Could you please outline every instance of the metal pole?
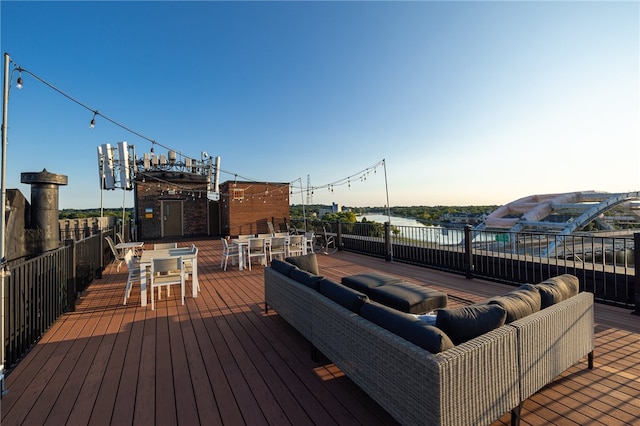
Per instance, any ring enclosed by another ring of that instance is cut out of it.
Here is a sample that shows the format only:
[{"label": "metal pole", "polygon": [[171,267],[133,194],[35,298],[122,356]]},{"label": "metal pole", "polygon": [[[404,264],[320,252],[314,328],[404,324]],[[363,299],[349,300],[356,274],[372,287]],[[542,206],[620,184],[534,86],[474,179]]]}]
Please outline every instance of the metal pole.
[{"label": "metal pole", "polygon": [[301,196],[302,206],[303,214],[303,218],[305,233],[307,230],[307,222],[305,208],[305,202],[304,198],[302,182],[302,178],[300,176],[299,180],[300,184]]},{"label": "metal pole", "polygon": [[[386,199],[387,208],[387,212],[389,227],[390,229],[391,225],[390,212],[389,195],[387,177],[386,162],[383,158],[382,162],[384,170],[385,183]],[[388,261],[393,261],[393,254],[392,245],[389,238],[389,240],[387,258]]]},{"label": "metal pole", "polygon": [[6,346],[5,343],[5,295],[6,257],[5,251],[6,247],[5,240],[6,191],[6,161],[8,106],[9,90],[9,75],[10,57],[8,53],[4,53],[3,104],[2,135],[1,173],[0,190],[0,263],[2,267],[0,271],[0,345],[1,349],[0,370],[0,377],[2,389],[2,394],[6,393],[4,385],[4,370]]}]

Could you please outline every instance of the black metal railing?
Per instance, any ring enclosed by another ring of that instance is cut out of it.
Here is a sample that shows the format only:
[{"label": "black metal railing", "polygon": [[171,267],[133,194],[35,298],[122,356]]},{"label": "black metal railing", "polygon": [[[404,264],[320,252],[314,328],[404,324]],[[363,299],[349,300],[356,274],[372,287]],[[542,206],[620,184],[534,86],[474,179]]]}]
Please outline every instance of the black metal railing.
[{"label": "black metal railing", "polygon": [[536,283],[556,275],[567,273],[579,276],[582,290],[593,292],[597,301],[640,310],[640,287],[636,278],[634,238],[578,235],[563,236],[555,234],[473,230],[470,226],[451,229],[435,227],[393,226],[388,224],[327,222],[314,221],[306,226],[316,230],[324,228],[336,237],[340,249],[462,274],[469,278],[478,277],[511,284]]},{"label": "black metal railing", "polygon": [[115,229],[111,228],[77,241],[70,239],[65,241],[62,247],[49,251],[31,259],[8,262],[5,283],[4,317],[5,355],[4,364],[7,371],[11,370],[63,313],[73,311],[77,294],[83,291],[93,279],[100,277],[104,267],[113,257],[103,238],[107,235],[115,236]]}]

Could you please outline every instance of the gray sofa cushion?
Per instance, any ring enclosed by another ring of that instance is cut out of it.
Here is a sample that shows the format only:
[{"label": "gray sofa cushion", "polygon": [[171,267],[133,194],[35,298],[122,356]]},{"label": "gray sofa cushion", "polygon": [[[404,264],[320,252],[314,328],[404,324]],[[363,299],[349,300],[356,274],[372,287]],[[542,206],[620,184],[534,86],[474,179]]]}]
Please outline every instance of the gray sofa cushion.
[{"label": "gray sofa cushion", "polygon": [[506,324],[514,321],[522,318],[540,310],[541,308],[541,296],[536,286],[529,284],[525,284],[504,295],[495,297],[488,300],[487,304],[496,304],[502,306],[507,312]]},{"label": "gray sofa cushion", "polygon": [[536,285],[541,295],[541,307],[542,309],[565,300],[578,294],[579,290],[579,281],[576,276],[568,274],[564,274],[559,276],[550,278]]},{"label": "gray sofa cushion", "polygon": [[273,259],[271,263],[271,267],[276,271],[283,274],[283,275],[290,276],[291,271],[298,268],[296,266],[290,263],[277,259]]},{"label": "gray sofa cushion", "polygon": [[387,276],[379,273],[372,272],[370,273],[366,273],[348,276],[342,278],[342,284],[361,292],[369,295],[371,289],[377,287],[391,283],[394,283],[404,281],[401,279]]},{"label": "gray sofa cushion", "polygon": [[362,305],[369,300],[365,294],[358,292],[343,285],[330,280],[326,278],[322,278],[319,282],[319,292],[330,299],[355,313],[358,313]]},{"label": "gray sofa cushion", "polygon": [[371,299],[382,304],[407,313],[419,314],[429,312],[439,308],[446,307],[448,298],[446,294],[434,289],[411,283],[401,281],[376,287],[370,289],[369,295]]},{"label": "gray sofa cushion", "polygon": [[293,279],[302,284],[314,289],[315,290],[319,290],[319,282],[323,277],[309,273],[309,272],[296,268],[298,267],[294,267],[291,271],[289,276]]},{"label": "gray sofa cushion", "polygon": [[453,347],[454,345],[450,338],[441,330],[422,321],[416,318],[415,315],[407,314],[375,302],[364,303],[360,310],[360,314],[362,317],[428,351],[432,353],[438,353]]},{"label": "gray sofa cushion", "polygon": [[318,265],[315,253],[308,253],[310,254],[300,256],[290,257],[286,257],[285,261],[292,264],[296,266],[300,269],[307,271],[315,275],[319,275]]},{"label": "gray sofa cushion", "polygon": [[442,330],[449,336],[453,343],[457,345],[485,333],[504,325],[507,314],[506,310],[502,306],[495,304],[478,304],[457,308],[446,308],[437,310],[436,326]]}]

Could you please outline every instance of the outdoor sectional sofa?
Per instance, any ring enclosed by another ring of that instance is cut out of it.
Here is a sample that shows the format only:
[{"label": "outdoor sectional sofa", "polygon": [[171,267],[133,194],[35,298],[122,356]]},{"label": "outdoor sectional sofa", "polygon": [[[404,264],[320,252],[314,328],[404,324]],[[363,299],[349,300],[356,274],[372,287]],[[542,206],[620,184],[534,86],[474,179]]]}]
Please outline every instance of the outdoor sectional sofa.
[{"label": "outdoor sectional sofa", "polygon": [[522,402],[588,354],[589,369],[593,366],[594,331],[593,294],[585,292],[578,293],[578,279],[571,275],[562,275],[535,285],[527,285],[501,296],[476,304],[455,309],[444,308],[436,311],[436,326],[430,325],[419,316],[401,312],[372,301],[365,294],[319,276],[315,254],[275,261],[265,269],[265,310],[272,308],[311,342],[313,352],[320,351],[403,425],[488,425],[510,410],[512,424],[519,424]]}]

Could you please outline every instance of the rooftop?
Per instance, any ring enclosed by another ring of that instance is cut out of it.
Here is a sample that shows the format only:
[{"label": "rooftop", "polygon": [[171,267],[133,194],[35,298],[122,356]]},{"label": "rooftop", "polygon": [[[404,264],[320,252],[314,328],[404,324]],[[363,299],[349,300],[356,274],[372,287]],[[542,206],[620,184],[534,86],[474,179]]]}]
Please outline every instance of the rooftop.
[{"label": "rooftop", "polygon": [[[199,298],[187,297],[184,307],[175,296],[158,302],[155,311],[140,306],[139,293],[134,290],[126,307],[122,304],[127,273],[124,267],[118,272],[109,264],[102,279],[93,282],[76,306],[76,311],[62,316],[9,375],[5,384],[9,392],[1,401],[3,425],[34,424],[243,424],[364,424],[368,425],[397,424],[388,414],[326,358],[311,361],[309,343],[274,311],[264,312],[263,267],[240,271],[231,265],[226,272],[220,268],[221,242],[216,239],[179,241],[180,247],[195,243],[199,248],[199,279],[201,290]],[[640,416],[640,365],[635,358],[640,351],[640,319],[628,310],[597,304],[595,308],[595,369],[587,370],[586,358],[568,370],[524,403],[522,425],[605,424],[609,426],[635,423]],[[508,291],[509,286],[405,264],[340,251],[332,256],[317,256],[322,274],[332,278],[375,270],[447,292],[452,306],[466,304]],[[505,413],[494,425],[510,424],[510,413]]]}]

